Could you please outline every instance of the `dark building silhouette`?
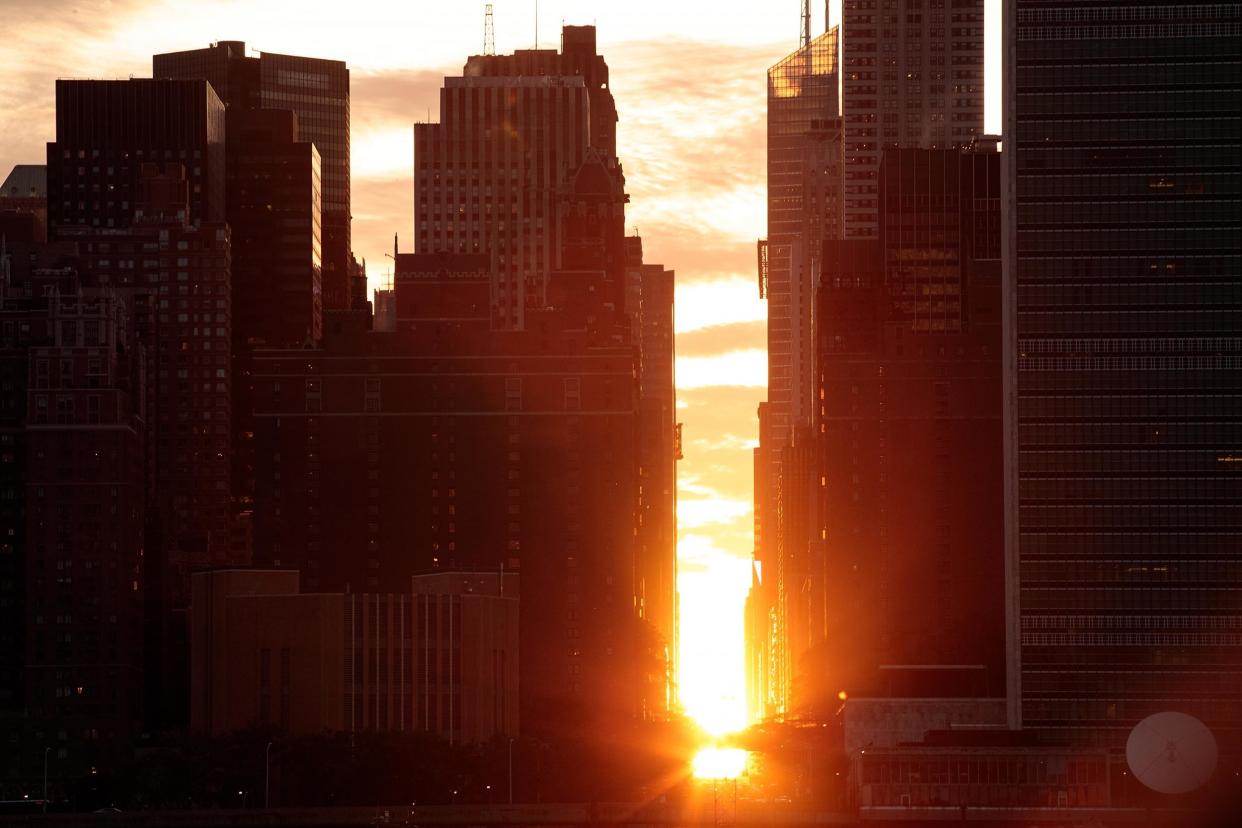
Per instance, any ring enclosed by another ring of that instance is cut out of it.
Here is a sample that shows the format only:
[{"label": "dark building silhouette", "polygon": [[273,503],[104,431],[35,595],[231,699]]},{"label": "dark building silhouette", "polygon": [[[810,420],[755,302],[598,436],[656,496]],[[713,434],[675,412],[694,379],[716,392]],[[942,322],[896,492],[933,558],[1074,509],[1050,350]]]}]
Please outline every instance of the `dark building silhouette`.
[{"label": "dark building silhouette", "polygon": [[656,635],[651,645],[666,666],[665,674],[644,695],[644,705],[657,717],[666,714],[671,706],[677,660],[676,549],[676,464],[680,457],[680,427],[676,420],[673,322],[675,273],[658,264],[643,264],[641,237],[627,237],[627,312],[630,317],[632,342],[637,343],[639,354],[640,457],[639,470],[641,488],[636,585],[639,613]]},{"label": "dark building silhouette", "polygon": [[[19,165],[14,166],[0,187],[0,234],[13,237],[29,235],[34,241],[46,242],[47,230],[47,210],[46,167],[42,165]],[[28,232],[16,230],[27,224],[32,228]]]},{"label": "dark building silhouette", "polygon": [[[143,682],[144,432],[142,347],[134,335],[125,301],[109,288],[82,288],[69,246],[5,250],[0,300],[3,337],[0,365],[6,390],[0,436],[6,533],[4,539],[4,660],[0,667],[0,723],[17,778],[35,779],[46,748],[55,759],[59,776],[79,774],[120,757],[140,724]],[[10,577],[20,580],[15,591],[7,582]]]},{"label": "dark building silhouette", "polygon": [[189,191],[190,214],[202,221],[225,221],[225,109],[213,89],[205,81],[132,79],[128,80],[57,80],[56,85],[56,140],[47,145],[48,218],[50,235],[56,237],[64,227],[118,229],[130,226],[139,196],[140,172],[143,163],[177,162],[185,168]]},{"label": "dark building silhouette", "polygon": [[[881,224],[879,240],[828,242],[818,315],[818,448],[807,434],[808,454],[820,452],[793,493],[818,488],[811,533],[821,537],[800,567],[797,554],[786,556],[802,601],[791,597],[790,634],[803,646],[818,646],[801,690],[813,698],[834,698],[841,689],[849,695],[1001,695],[1004,686],[1003,535],[1001,344],[998,312],[1000,251],[1000,156],[993,150],[886,149],[880,171]],[[928,667],[976,667],[974,679],[962,683],[963,672],[938,675]]]},{"label": "dark building silhouette", "polygon": [[232,461],[232,492],[239,523],[248,523],[253,508],[254,458],[251,388],[251,356],[254,349],[265,347],[296,347],[321,341],[323,333],[323,244],[320,155],[314,144],[300,139],[297,113],[282,109],[238,109],[229,110],[228,215],[233,244],[232,293],[233,424]]},{"label": "dark building silhouette", "polygon": [[413,577],[404,589],[386,593],[301,593],[297,571],[251,569],[204,572],[195,575],[192,630],[193,729],[216,736],[255,726],[275,726],[293,734],[370,731],[434,733],[453,745],[518,735],[518,574],[441,572]]},{"label": "dark building silhouette", "polygon": [[760,682],[768,691],[751,691],[753,715],[779,715],[787,704],[792,657],[785,645],[784,587],[779,562],[781,538],[778,498],[783,454],[797,426],[810,418],[813,385],[813,310],[818,256],[824,239],[839,234],[840,203],[829,195],[834,170],[839,179],[839,112],[839,29],[833,28],[796,50],[768,70],[767,151],[768,220],[767,238],[759,242],[759,292],[768,301],[768,395],[761,416],[760,445],[756,452],[755,527],[756,593],[754,598],[781,631],[760,638],[777,643],[768,674]]},{"label": "dark building silhouette", "polygon": [[27,220],[20,225],[4,226],[0,240],[0,281],[4,290],[0,316],[0,328],[3,332],[3,347],[0,356],[0,446],[0,526],[4,527],[0,560],[0,711],[20,710],[24,699],[22,666],[25,662],[26,569],[29,555],[26,520],[28,448],[28,393],[31,363],[29,350],[34,344],[45,345],[54,340],[49,313],[50,291],[72,295],[78,290],[78,264],[74,245],[37,243],[32,240],[33,224]]},{"label": "dark building silhouette", "polygon": [[[155,55],[152,60],[152,73],[155,78],[203,78],[209,81],[229,111],[230,139],[234,128],[244,131],[252,127],[253,121],[232,116],[253,109],[291,110],[297,115],[298,137],[283,140],[313,142],[321,158],[322,251],[322,306],[326,309],[347,309],[367,299],[356,282],[351,247],[350,152],[350,95],[349,72],[345,62],[263,52],[257,57],[247,56],[244,42],[223,40],[207,48]],[[239,223],[229,216],[231,225]]]},{"label": "dark building silhouette", "polygon": [[1200,718],[1212,729],[1224,755],[1216,777],[1235,783],[1242,717],[1242,645],[1236,626],[1242,603],[1242,489],[1237,438],[1242,350],[1242,190],[1237,173],[1240,148],[1238,62],[1239,5],[1077,3],[1063,8],[1018,0],[1005,7],[1005,153],[1008,180],[1005,259],[1006,391],[1007,552],[1010,566],[1010,724],[1039,731],[1046,739],[1120,748],[1136,722],[1157,711],[1178,710]]},{"label": "dark building silhouette", "polygon": [[[825,553],[818,486],[833,458],[824,453],[813,422],[817,406],[816,343],[820,338],[820,274],[832,275],[839,264],[826,256],[824,241],[879,238],[881,221],[881,154],[889,147],[964,148],[983,130],[983,1],[963,0],[927,7],[844,0],[840,24],[812,42],[805,19],[803,47],[768,71],[768,238],[759,244],[760,291],[769,301],[769,394],[760,411],[760,446],[756,453],[754,590],[749,613],[752,715],[784,716],[804,670],[799,661],[805,647],[820,640],[824,597],[810,590],[822,588],[822,575],[814,575]],[[942,279],[942,289],[959,274],[951,263],[940,269],[929,261],[913,265],[923,279]],[[912,244],[947,255],[959,241],[945,236]],[[928,211],[947,214],[945,206],[928,202]],[[892,279],[905,265],[894,261]],[[942,195],[929,188],[929,199]]]},{"label": "dark building silhouette", "polygon": [[142,163],[131,225],[123,229],[60,226],[58,236],[78,244],[84,283],[113,290],[128,307],[133,332],[145,353],[146,554],[143,561],[148,588],[147,645],[150,713],[154,721],[184,721],[186,696],[185,611],[189,604],[189,574],[195,569],[245,562],[233,542],[230,479],[232,365],[231,334],[230,234],[225,223],[193,221],[189,208],[189,183],[181,163]]},{"label": "dark building silhouette", "polygon": [[257,480],[255,559],[264,565],[299,568],[308,590],[388,590],[415,573],[460,569],[521,572],[522,728],[575,728],[584,720],[633,715],[638,703],[631,649],[636,635],[634,570],[637,497],[638,398],[632,350],[627,342],[610,342],[615,325],[602,325],[596,298],[604,292],[603,279],[575,273],[550,288],[558,304],[532,315],[527,332],[491,331],[488,307],[490,280],[484,257],[467,254],[399,254],[397,265],[397,332],[330,336],[321,350],[257,351],[255,361]]},{"label": "dark building silhouette", "polygon": [[954,0],[950,3],[882,6],[868,0],[842,0],[842,118],[844,126],[844,238],[875,238],[878,234],[879,208],[878,181],[882,150],[894,146],[942,148],[965,147],[983,130],[984,46],[984,0]]}]

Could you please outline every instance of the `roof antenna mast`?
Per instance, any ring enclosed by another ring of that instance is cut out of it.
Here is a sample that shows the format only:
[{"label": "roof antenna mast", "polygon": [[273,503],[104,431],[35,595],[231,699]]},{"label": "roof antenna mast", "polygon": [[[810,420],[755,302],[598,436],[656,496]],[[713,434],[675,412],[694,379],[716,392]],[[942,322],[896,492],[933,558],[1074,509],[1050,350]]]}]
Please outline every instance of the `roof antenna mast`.
[{"label": "roof antenna mast", "polygon": [[802,4],[801,23],[801,47],[805,48],[809,47],[811,39],[811,23],[810,0],[803,0]]},{"label": "roof antenna mast", "polygon": [[493,5],[489,2],[485,7],[484,47],[483,52],[484,55],[495,55],[495,50],[493,20]]}]

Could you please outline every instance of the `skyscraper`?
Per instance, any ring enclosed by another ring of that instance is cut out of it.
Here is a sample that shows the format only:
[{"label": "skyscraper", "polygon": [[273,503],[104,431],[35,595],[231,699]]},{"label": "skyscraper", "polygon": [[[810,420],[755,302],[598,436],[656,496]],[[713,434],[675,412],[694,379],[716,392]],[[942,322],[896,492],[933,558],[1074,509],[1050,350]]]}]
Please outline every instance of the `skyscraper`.
[{"label": "skyscraper", "polygon": [[[4,589],[4,659],[0,664],[0,705],[21,710],[21,716],[4,718],[5,741],[12,746],[12,770],[34,775],[34,767],[21,768],[22,745],[36,739],[55,756],[63,778],[118,759],[141,725],[143,685],[144,509],[142,346],[133,333],[126,302],[113,289],[82,288],[75,267],[58,251],[47,260],[44,250],[38,266],[13,268],[1,263],[7,277],[0,286],[0,317],[4,318],[3,361],[0,366],[7,387],[16,391],[0,427],[6,474],[1,479],[6,516],[22,522],[5,524],[3,575],[21,577],[20,590]],[[12,684],[15,661],[21,686]]]},{"label": "skyscraper", "polygon": [[139,194],[141,166],[145,163],[175,162],[184,166],[189,187],[189,213],[200,221],[223,221],[225,213],[225,110],[214,90],[205,81],[132,79],[128,80],[57,80],[56,85],[56,140],[47,146],[48,221],[51,238],[67,227],[124,228],[131,224]]},{"label": "skyscraper", "polygon": [[844,123],[844,238],[871,238],[877,236],[879,207],[877,187],[882,148],[895,145],[940,148],[966,145],[983,129],[984,0],[842,0],[842,115]]},{"label": "skyscraper", "polygon": [[1242,487],[1236,438],[1242,376],[1242,190],[1237,173],[1240,148],[1239,34],[1242,12],[1236,3],[1209,5],[1100,2],[1053,6],[1032,0],[1015,0],[1005,6],[1004,127],[1008,191],[1005,196],[1006,442],[1011,724],[1038,730],[1051,739],[1119,748],[1136,721],[1169,708],[1200,717],[1213,731],[1226,757],[1237,758],[1242,716],[1242,642],[1236,629],[1242,604]]},{"label": "skyscraper", "polygon": [[353,274],[351,244],[350,147],[350,74],[345,62],[263,52],[257,57],[247,56],[245,42],[222,41],[203,49],[154,55],[151,63],[154,78],[202,78],[208,80],[230,112],[254,109],[291,109],[298,117],[299,140],[313,142],[321,158],[322,248],[322,301],[324,309],[348,309],[356,298],[350,295],[350,279]]},{"label": "skyscraper", "polygon": [[755,559],[759,563],[755,597],[757,616],[770,615],[778,630],[773,639],[779,643],[772,656],[779,677],[767,682],[777,700],[786,697],[789,659],[785,649],[783,586],[780,582],[781,519],[778,494],[781,483],[782,456],[799,423],[807,422],[812,412],[813,366],[813,312],[818,255],[824,239],[835,235],[840,221],[840,204],[831,179],[839,175],[840,140],[838,53],[838,29],[832,29],[807,42],[768,70],[767,99],[767,238],[759,242],[759,291],[768,303],[768,398],[761,411],[760,445],[756,451],[755,524]]},{"label": "skyscraper", "polygon": [[[476,56],[469,59],[461,77],[447,77],[441,92],[439,124],[415,124],[415,250],[420,253],[446,252],[481,253],[491,256],[493,325],[518,329],[524,325],[526,312],[546,306],[548,276],[563,266],[562,224],[558,206],[588,154],[606,167],[608,176],[622,178],[615,154],[615,108],[607,82],[607,65],[595,52],[595,27],[567,27],[563,53],[552,50],[522,50],[511,56]],[[623,250],[616,250],[616,264],[623,265]],[[614,208],[623,220],[623,202]]]}]

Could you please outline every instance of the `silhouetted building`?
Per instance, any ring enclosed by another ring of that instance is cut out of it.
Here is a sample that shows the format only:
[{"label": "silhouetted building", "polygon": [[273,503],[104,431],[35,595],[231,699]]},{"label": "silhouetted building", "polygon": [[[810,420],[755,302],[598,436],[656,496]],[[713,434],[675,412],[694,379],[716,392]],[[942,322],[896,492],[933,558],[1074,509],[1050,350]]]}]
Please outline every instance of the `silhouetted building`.
[{"label": "silhouetted building", "polygon": [[[246,130],[249,119],[233,119],[233,115],[255,109],[290,109],[297,115],[298,133],[292,140],[313,142],[321,160],[322,307],[326,309],[349,309],[357,299],[365,304],[365,294],[350,297],[354,271],[351,249],[350,128],[350,91],[349,70],[344,62],[264,52],[255,58],[247,56],[244,41],[221,41],[203,49],[154,55],[151,68],[155,78],[203,78],[209,81],[228,110],[230,143],[235,128]],[[235,233],[243,232],[232,215],[228,216]],[[291,148],[284,148],[284,155],[297,152]]]},{"label": "silhouetted building", "polygon": [[[994,151],[886,149],[878,191],[883,196],[880,240],[828,242],[818,310],[820,408],[817,420],[819,452],[809,484],[819,489],[812,533],[821,541],[793,591],[807,594],[812,639],[821,639],[802,678],[812,699],[891,693],[925,696],[1002,694],[1004,669],[1001,335],[997,312],[999,256],[999,155]],[[956,691],[951,680],[893,682],[892,665],[923,666],[922,679],[931,665],[980,666],[981,677]]]},{"label": "silhouetted building", "polygon": [[80,288],[74,263],[59,249],[42,249],[15,268],[6,260],[0,302],[4,333],[1,368],[6,389],[0,445],[3,451],[4,576],[22,579],[16,591],[4,584],[4,660],[0,677],[0,705],[21,715],[0,718],[13,763],[11,771],[35,778],[33,740],[56,756],[60,776],[81,774],[118,757],[140,726],[143,665],[143,544],[144,510],[142,348],[134,338],[125,302],[112,289]]},{"label": "silhouetted building", "polygon": [[249,569],[196,573],[191,627],[193,729],[214,736],[252,727],[276,727],[293,734],[369,731],[436,733],[450,743],[482,743],[496,737],[518,736],[518,576],[513,573],[446,573],[416,577],[401,591],[390,593],[300,593],[297,571]]},{"label": "silhouetted building", "polygon": [[766,681],[772,700],[751,713],[760,716],[782,713],[788,699],[788,667],[780,554],[783,539],[778,501],[784,452],[799,424],[808,422],[812,412],[814,348],[813,315],[818,259],[824,238],[839,236],[840,213],[839,192],[831,182],[834,173],[839,179],[840,138],[838,53],[839,29],[833,28],[801,47],[768,70],[767,119],[768,238],[759,242],[759,293],[768,301],[768,391],[756,454],[755,525],[755,560],[760,563],[753,600],[764,605],[781,632],[761,636],[764,640],[776,643],[774,673]]},{"label": "silhouetted building", "polygon": [[882,154],[880,181],[880,230],[890,319],[915,333],[957,333],[981,324],[998,325],[1000,308],[1000,162],[995,146],[983,142],[970,151],[949,149],[886,148]]},{"label": "silhouetted building", "polygon": [[189,214],[203,222],[223,222],[225,217],[225,118],[223,104],[206,81],[133,79],[125,80],[57,80],[56,85],[56,140],[47,146],[49,236],[58,237],[64,227],[118,229],[130,227],[139,196],[140,173],[143,163],[179,163],[184,167],[189,191]]},{"label": "silhouetted building", "polygon": [[886,6],[864,0],[844,0],[842,7],[842,116],[844,128],[844,239],[877,237],[880,205],[878,183],[882,150],[892,146],[947,148],[967,146],[983,129],[984,45],[984,0],[954,0],[950,3],[897,7],[896,3]]},{"label": "silhouetted building", "polygon": [[145,353],[146,519],[144,569],[147,585],[148,713],[154,721],[183,721],[186,713],[185,610],[189,602],[189,573],[196,568],[236,563],[230,493],[231,357],[230,239],[227,224],[194,220],[188,206],[190,185],[181,162],[141,163],[131,222],[124,228],[61,225],[57,235],[78,244],[84,283],[114,290],[130,311],[132,328]]},{"label": "silhouetted building", "polygon": [[55,342],[49,305],[52,295],[73,296],[78,289],[78,265],[75,246],[68,244],[48,245],[31,241],[29,233],[20,241],[7,234],[0,244],[0,389],[0,503],[0,526],[6,527],[0,539],[0,712],[22,709],[24,694],[22,667],[25,662],[25,612],[27,592],[26,574],[29,551],[27,542],[26,507],[28,492],[28,393],[31,363],[29,348]]},{"label": "silhouetted building", "polygon": [[1237,5],[1146,4],[1140,9],[1112,4],[1076,4],[1060,8],[1019,0],[1006,5],[1004,145],[1007,173],[1005,256],[1007,528],[1006,546],[1010,571],[1011,725],[1038,730],[1046,739],[1120,748],[1136,722],[1157,711],[1177,710],[1200,718],[1212,729],[1223,753],[1216,777],[1234,785],[1242,735],[1242,646],[1236,627],[1242,604],[1242,484],[1236,438],[1242,379],[1242,190],[1237,173],[1240,148],[1237,59],[1242,12]]},{"label": "silhouetted building", "polygon": [[18,165],[14,166],[0,187],[0,234],[9,237],[10,242],[16,241],[14,228],[28,224],[30,229],[19,231],[17,235],[30,238],[40,243],[47,240],[47,210],[46,167],[42,165]]},{"label": "silhouetted building", "polygon": [[413,725],[418,730],[435,733],[450,743],[483,743],[497,737],[514,737],[520,733],[519,692],[520,670],[519,633],[520,579],[517,573],[440,572],[412,577],[413,642]]},{"label": "silhouetted building", "polygon": [[644,645],[650,657],[665,664],[665,671],[644,696],[644,716],[663,719],[671,708],[677,657],[676,558],[676,464],[680,457],[676,411],[674,368],[674,272],[656,264],[643,264],[641,238],[627,236],[627,312],[630,316],[632,341],[638,344],[639,357],[640,454],[639,471],[641,486],[636,584],[639,613],[654,634]]},{"label": "silhouetted building", "polygon": [[627,342],[610,343],[611,323],[599,330],[597,298],[604,292],[603,279],[576,273],[551,289],[559,304],[531,316],[527,332],[491,331],[488,310],[489,276],[483,256],[400,254],[396,265],[397,332],[329,336],[322,348],[256,352],[256,560],[265,565],[299,568],[309,589],[391,590],[413,574],[458,569],[520,571],[522,578],[522,718],[525,728],[575,727],[580,715],[632,715],[637,705],[630,645],[635,635],[635,556],[638,406],[633,353]]},{"label": "silhouetted building", "polygon": [[255,347],[296,347],[319,342],[323,332],[321,193],[320,153],[312,143],[300,140],[297,114],[281,109],[237,109],[229,110],[228,215],[233,244],[232,295],[233,439],[231,447],[232,474],[231,483],[235,512],[244,517],[253,509],[254,459],[250,361]]},{"label": "silhouetted building", "polygon": [[[615,111],[603,59],[594,53],[594,27],[566,27],[564,54],[548,50],[517,53],[513,56],[474,56],[468,61],[461,77],[447,77],[441,95],[439,124],[415,124],[415,248],[418,253],[451,252],[488,254],[492,279],[492,320],[497,327],[523,328],[526,314],[548,306],[547,285],[552,271],[577,267],[564,261],[573,254],[564,242],[561,203],[590,155],[615,182],[616,190],[601,192],[613,205],[623,235],[623,181],[615,153]],[[620,237],[616,240],[615,267],[624,268],[624,254]]]}]

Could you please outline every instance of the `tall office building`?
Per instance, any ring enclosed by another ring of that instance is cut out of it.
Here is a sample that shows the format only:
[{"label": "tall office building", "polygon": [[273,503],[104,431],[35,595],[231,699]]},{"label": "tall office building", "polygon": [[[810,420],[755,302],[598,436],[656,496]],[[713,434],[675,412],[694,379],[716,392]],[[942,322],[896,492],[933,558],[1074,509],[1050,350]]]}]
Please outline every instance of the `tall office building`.
[{"label": "tall office building", "polygon": [[154,78],[202,78],[209,81],[230,113],[256,109],[291,109],[297,116],[299,140],[313,142],[321,160],[322,254],[322,304],[325,309],[346,309],[366,297],[351,296],[351,279],[354,273],[351,243],[350,148],[350,74],[345,62],[263,52],[257,57],[246,56],[245,42],[222,41],[203,49],[154,55],[151,63]]},{"label": "tall office building", "polygon": [[[415,248],[418,253],[451,252],[490,255],[493,325],[506,328],[523,328],[526,314],[546,306],[549,274],[565,266],[560,205],[588,155],[605,167],[607,176],[622,180],[615,154],[615,110],[603,58],[595,54],[595,28],[566,26],[564,51],[546,50],[520,51],[512,56],[476,56],[469,59],[461,77],[446,77],[440,100],[440,123],[415,125]],[[623,221],[623,200],[613,207]],[[616,263],[623,266],[623,250],[616,250]]]},{"label": "tall office building", "polygon": [[[823,239],[835,236],[840,219],[840,205],[831,179],[839,175],[840,140],[838,53],[839,31],[835,28],[804,44],[767,71],[767,238],[759,242],[759,291],[768,302],[768,392],[761,412],[760,445],[756,451],[755,524],[755,559],[758,563],[755,600],[768,608],[758,615],[770,615],[778,630],[772,638],[780,644],[770,655],[781,665],[775,672],[787,678],[789,660],[785,651],[783,586],[780,581],[781,528],[779,492],[783,454],[799,423],[807,422],[812,413],[815,272]],[[785,699],[788,680],[772,678],[768,683],[776,699]]]},{"label": "tall office building", "polygon": [[48,234],[54,238],[65,227],[124,228],[131,224],[139,194],[142,164],[176,162],[184,166],[189,187],[189,210],[200,221],[225,221],[225,110],[214,90],[205,81],[132,79],[128,80],[57,80],[56,85],[56,140],[47,145]]},{"label": "tall office building", "polygon": [[1015,658],[1010,675],[1011,724],[1036,729],[1053,739],[1120,748],[1135,723],[1154,711],[1179,710],[1201,718],[1213,731],[1227,760],[1236,761],[1242,730],[1242,640],[1237,632],[1242,608],[1242,488],[1237,441],[1242,382],[1242,211],[1239,61],[1242,10],[1237,3],[1208,4],[1103,2],[1053,5],[1017,0],[1005,6],[1004,136],[1007,173],[1005,252],[1007,497],[1010,633]]},{"label": "tall office building", "polygon": [[639,358],[640,458],[639,545],[636,574],[636,596],[641,617],[653,633],[654,656],[667,665],[667,673],[644,694],[643,704],[651,716],[666,716],[674,700],[668,695],[676,683],[669,680],[677,666],[676,547],[676,464],[680,456],[674,373],[674,272],[658,264],[643,263],[641,237],[627,237],[627,292],[626,309],[631,321],[631,341],[638,346]]},{"label": "tall office building", "polygon": [[824,134],[838,125],[838,30],[834,28],[797,50],[768,70],[767,177],[768,233],[760,248],[767,264],[761,271],[761,293],[768,301],[768,402],[778,439],[784,439],[796,422],[809,418],[811,411],[813,306],[817,266],[823,239],[831,237],[838,223],[839,205],[823,197],[810,204],[808,183],[824,177],[821,169],[809,174],[813,162],[829,160],[833,141]]},{"label": "tall office building", "polygon": [[253,508],[254,464],[251,356],[256,347],[300,347],[323,339],[323,237],[321,199],[321,159],[315,144],[300,139],[297,114],[289,110],[245,109],[230,111],[228,214],[233,246],[232,291],[232,350],[233,390],[232,495],[239,522],[244,522]]},{"label": "tall office building", "polygon": [[971,138],[983,131],[984,0],[842,0],[842,115],[844,123],[844,238],[874,238],[878,232],[879,200],[877,187],[882,148],[895,145],[937,148],[969,145]]},{"label": "tall office building", "polygon": [[140,726],[143,683],[144,433],[142,346],[133,333],[126,302],[112,289],[82,288],[75,265],[62,249],[22,250],[30,265],[1,264],[6,277],[0,287],[0,318],[4,319],[0,367],[6,387],[4,418],[0,421],[5,517],[3,575],[21,578],[17,591],[4,587],[4,659],[0,663],[0,705],[22,713],[0,721],[12,760],[9,771],[37,779],[39,759],[54,758],[57,777],[80,775],[116,759]]}]

